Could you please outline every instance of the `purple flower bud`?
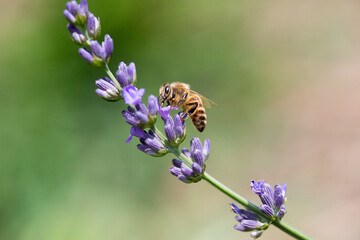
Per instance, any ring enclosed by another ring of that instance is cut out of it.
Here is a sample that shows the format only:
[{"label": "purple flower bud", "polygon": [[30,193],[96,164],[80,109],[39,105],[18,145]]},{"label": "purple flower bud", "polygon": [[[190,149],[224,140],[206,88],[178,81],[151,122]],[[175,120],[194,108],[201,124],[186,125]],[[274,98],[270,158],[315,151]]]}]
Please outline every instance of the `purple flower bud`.
[{"label": "purple flower bud", "polygon": [[87,10],[87,5],[86,1],[82,1],[79,6],[76,1],[71,1],[66,3],[66,10],[64,10],[64,15],[69,22],[74,25],[84,26],[85,22],[86,22],[87,14],[88,8]]},{"label": "purple flower bud", "polygon": [[179,180],[185,183],[191,183],[192,181],[187,178],[183,175],[179,175],[178,178]]},{"label": "purple flower bud", "polygon": [[143,102],[139,102],[139,103],[135,105],[137,111],[142,113],[142,114],[146,115],[147,118],[149,114],[148,110]]},{"label": "purple flower bud", "polygon": [[287,190],[287,186],[284,182],[284,184],[282,184],[281,189],[282,189],[282,193],[284,198],[284,201],[286,201],[286,194]]},{"label": "purple flower bud", "polygon": [[[169,142],[174,142],[175,138],[175,136],[174,125],[172,121],[167,121],[167,122],[164,127],[165,130],[165,134]],[[171,117],[170,119],[172,120]]]},{"label": "purple flower bud", "polygon": [[76,19],[74,15],[66,9],[63,11],[63,13],[65,17],[69,22],[69,23],[74,24],[76,24]]},{"label": "purple flower bud", "polygon": [[148,110],[150,115],[154,117],[156,117],[157,113],[159,109],[159,107],[157,99],[154,95],[150,95],[148,99]]},{"label": "purple flower bud", "polygon": [[205,160],[207,160],[209,156],[210,150],[210,140],[208,139],[206,139],[204,143],[203,153],[205,158]]},{"label": "purple flower bud", "polygon": [[104,50],[105,56],[104,61],[106,61],[108,63],[112,55],[114,47],[112,38],[107,34],[106,34],[104,38],[104,42],[102,43],[102,47]]},{"label": "purple flower bud", "polygon": [[175,167],[180,168],[181,168],[182,164],[183,164],[181,160],[175,159],[173,159],[172,162]]},{"label": "purple flower bud", "polygon": [[100,79],[95,81],[95,84],[100,88],[95,90],[98,95],[106,100],[111,101],[116,101],[120,99],[121,99],[121,97],[120,93],[117,89],[115,85],[112,83],[110,79],[105,77],[106,78]]},{"label": "purple flower bud", "polygon": [[156,138],[151,138],[149,137],[145,139],[145,141],[146,145],[147,145],[151,148],[156,151],[159,151],[164,148],[163,144]]},{"label": "purple flower bud", "polygon": [[177,114],[174,116],[175,130],[176,134],[178,138],[182,138],[184,134],[185,123],[183,121],[182,122],[180,117],[179,114]]},{"label": "purple flower bud", "polygon": [[266,193],[262,193],[264,194],[260,195],[260,200],[261,198],[262,203],[268,205],[269,207],[273,207],[273,199]]},{"label": "purple flower bud", "polygon": [[260,210],[268,217],[272,217],[274,214],[274,210],[269,206],[265,204],[263,204],[260,206]]},{"label": "purple flower bud", "polygon": [[203,169],[202,168],[198,163],[194,162],[192,165],[192,169],[195,175],[199,175],[201,174]]},{"label": "purple flower bud", "polygon": [[188,149],[184,148],[183,147],[182,152],[186,157],[191,158],[191,153]]},{"label": "purple flower bud", "polygon": [[94,59],[91,53],[85,48],[80,48],[79,51],[79,53],[84,60],[91,64],[95,63],[94,62]]},{"label": "purple flower bud", "polygon": [[284,202],[284,198],[282,190],[283,189],[279,186],[281,185],[276,184],[278,185],[275,185],[274,190],[274,204],[277,210],[278,209],[279,209]]},{"label": "purple flower bud", "polygon": [[232,203],[230,204],[232,209],[234,213],[239,214],[243,219],[252,220],[257,220],[258,218],[258,216],[253,212],[252,211],[238,208],[235,204]]},{"label": "purple flower bud", "polygon": [[191,152],[194,154],[195,149],[197,149],[201,151],[202,153],[202,144],[199,138],[193,138],[190,143]]},{"label": "purple flower bud", "polygon": [[140,103],[143,95],[144,95],[145,91],[145,89],[141,89],[139,90],[133,86],[131,85],[129,85],[124,88],[123,89],[123,97],[126,104],[131,105],[136,105]]},{"label": "purple flower bud", "polygon": [[180,175],[182,175],[182,172],[180,168],[176,167],[171,167],[169,171],[171,174],[177,177]]},{"label": "purple flower bud", "polygon": [[140,138],[146,138],[147,136],[146,132],[144,130],[134,126],[130,129],[130,135],[126,142],[126,143],[130,142],[133,136]]},{"label": "purple flower bud", "polygon": [[135,114],[138,120],[139,118],[140,122],[140,123],[145,124],[147,123],[149,119],[148,116],[149,115],[146,115],[143,113],[139,111],[138,110]]},{"label": "purple flower bud", "polygon": [[117,78],[122,87],[132,84],[136,81],[136,70],[135,65],[134,63],[130,63],[128,67],[124,62],[121,62],[118,67],[118,71],[116,72]]},{"label": "purple flower bud", "polygon": [[132,83],[136,82],[136,68],[134,63],[132,62],[131,62],[128,67],[127,69],[128,79],[129,84],[134,84]]},{"label": "purple flower bud", "polygon": [[105,52],[101,45],[100,45],[98,41],[94,40],[90,42],[90,46],[92,54],[98,58],[104,60],[105,60]]},{"label": "purple flower bud", "polygon": [[131,125],[136,126],[140,124],[140,120],[133,114],[128,111],[124,110],[123,112],[122,110],[122,114],[125,119],[125,121]]},{"label": "purple flower bud", "polygon": [[257,194],[258,195],[259,195],[263,194],[264,190],[264,186],[265,180],[260,180],[257,182],[256,183],[253,179],[250,183],[250,185],[252,188],[253,192]]},{"label": "purple flower bud", "polygon": [[154,151],[149,147],[145,145],[139,144],[137,146],[139,150],[149,155],[156,157],[163,156],[163,154],[158,153]]},{"label": "purple flower bud", "polygon": [[204,164],[204,159],[203,152],[198,149],[195,149],[194,153],[193,151],[193,158],[195,162],[201,166],[205,165]]},{"label": "purple flower bud", "polygon": [[283,206],[285,205],[281,206],[280,210],[277,212],[277,217],[278,219],[282,219],[286,212],[285,206]]},{"label": "purple flower bud", "polygon": [[188,167],[184,164],[183,164],[181,168],[183,175],[188,178],[192,178],[193,176],[193,171]]},{"label": "purple flower bud", "polygon": [[100,20],[97,18],[91,13],[88,14],[87,23],[87,29],[92,38],[95,39],[99,36],[101,31]]},{"label": "purple flower bud", "polygon": [[235,229],[239,230],[240,231],[251,231],[259,227],[260,227],[260,225],[258,221],[250,220],[242,220],[240,223],[240,224],[235,225]]},{"label": "purple flower bud", "polygon": [[162,118],[162,119],[166,120],[167,118],[171,117],[170,114],[170,110],[171,106],[166,106],[168,107],[163,107],[159,109],[159,113]]},{"label": "purple flower bud", "polygon": [[264,186],[264,193],[267,193],[269,197],[273,200],[274,192],[272,188],[269,184],[265,182],[263,186]]}]

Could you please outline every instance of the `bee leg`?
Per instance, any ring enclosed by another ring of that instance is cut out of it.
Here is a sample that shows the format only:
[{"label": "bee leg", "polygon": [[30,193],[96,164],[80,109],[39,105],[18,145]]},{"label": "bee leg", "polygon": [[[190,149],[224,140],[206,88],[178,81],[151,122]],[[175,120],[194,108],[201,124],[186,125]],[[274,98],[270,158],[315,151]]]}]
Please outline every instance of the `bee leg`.
[{"label": "bee leg", "polygon": [[180,112],[180,118],[183,122],[184,121],[189,117],[189,114],[186,112],[182,112],[181,114]]}]

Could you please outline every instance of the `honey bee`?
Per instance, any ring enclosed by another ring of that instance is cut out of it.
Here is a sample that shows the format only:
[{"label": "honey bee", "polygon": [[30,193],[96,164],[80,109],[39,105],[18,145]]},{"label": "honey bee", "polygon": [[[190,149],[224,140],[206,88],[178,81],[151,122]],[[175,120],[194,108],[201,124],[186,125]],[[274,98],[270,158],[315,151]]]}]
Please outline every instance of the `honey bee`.
[{"label": "honey bee", "polygon": [[180,115],[181,120],[183,121],[190,117],[194,126],[198,131],[203,132],[206,126],[207,118],[205,108],[210,108],[212,104],[216,104],[210,100],[189,88],[191,87],[187,84],[179,82],[174,82],[170,84],[168,83],[162,85],[159,90],[159,98],[161,101],[161,107],[165,102],[169,105],[173,107],[181,107],[183,112]]}]

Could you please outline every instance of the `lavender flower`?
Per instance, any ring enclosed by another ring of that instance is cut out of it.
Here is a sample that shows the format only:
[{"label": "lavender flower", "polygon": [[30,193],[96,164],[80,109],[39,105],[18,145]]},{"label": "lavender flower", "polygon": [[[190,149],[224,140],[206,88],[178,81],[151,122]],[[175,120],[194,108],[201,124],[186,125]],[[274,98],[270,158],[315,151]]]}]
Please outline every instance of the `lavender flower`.
[{"label": "lavender flower", "polygon": [[237,214],[236,219],[239,223],[234,226],[235,229],[240,231],[247,232],[251,231],[251,236],[255,239],[261,236],[264,230],[268,228],[269,224],[264,221],[264,219],[263,219],[253,212],[252,211],[238,208],[235,204],[231,203],[231,208],[234,213]]},{"label": "lavender flower", "polygon": [[103,98],[104,99],[110,101],[116,101],[120,99],[121,99],[121,94],[115,85],[109,78],[105,77],[101,79],[95,81],[95,83],[98,87],[98,89],[96,89],[96,94]]},{"label": "lavender flower", "polygon": [[273,220],[278,219],[280,220],[286,213],[285,205],[284,204],[286,200],[286,191],[287,187],[286,184],[279,185],[275,185],[274,191],[269,184],[264,181],[266,180],[261,180],[257,182],[252,180],[250,184],[254,193],[256,193],[260,198],[263,204],[260,207],[260,209],[264,214],[266,216]]},{"label": "lavender flower", "polygon": [[189,166],[180,160],[176,159],[173,159],[173,164],[174,166],[170,168],[170,173],[175,176],[180,180],[186,183],[194,183],[200,181],[205,170],[206,166],[204,163],[207,159],[209,155],[209,151],[210,143],[209,139],[205,140],[204,147],[203,149],[201,142],[199,138],[193,138],[190,143],[190,147],[191,151],[186,148],[182,149],[183,154],[189,159],[191,159],[192,163],[191,166]]},{"label": "lavender flower", "polygon": [[94,58],[93,66],[103,66],[104,63],[108,63],[111,57],[113,50],[113,41],[111,37],[107,34],[106,34],[104,38],[104,40],[101,45],[100,45],[98,41],[94,40],[90,42],[90,46],[92,54]]},{"label": "lavender flower", "polygon": [[65,17],[69,22],[71,24],[77,26],[84,26],[86,22],[87,18],[88,8],[87,1],[85,0],[81,0],[80,4],[77,4],[77,2],[73,0],[74,1],[67,2],[66,4],[66,8],[63,12],[63,13]]},{"label": "lavender flower", "polygon": [[118,70],[116,73],[117,78],[122,88],[128,85],[133,84],[136,82],[136,70],[135,65],[134,63],[130,63],[128,67],[124,62],[120,62],[119,67],[118,65]]},{"label": "lavender flower", "polygon": [[149,96],[148,105],[148,109],[142,101],[142,97],[145,91],[143,88],[139,90],[135,87],[131,85],[127,85],[123,90],[123,97],[126,104],[130,105],[127,109],[122,112],[126,122],[133,126],[135,126],[143,129],[145,128],[154,126],[156,119],[156,115],[159,108],[157,100],[155,96],[151,95]]},{"label": "lavender flower", "polygon": [[86,44],[87,44],[87,39],[83,32],[78,28],[70,24],[68,24],[67,27],[72,37],[72,40],[77,44],[82,46]]},{"label": "lavender flower", "polygon": [[93,39],[95,39],[99,37],[101,30],[100,19],[96,17],[91,13],[89,11],[87,21],[86,27],[87,25],[87,30],[88,32],[92,38]]},{"label": "lavender flower", "polygon": [[172,145],[177,146],[181,144],[184,141],[185,137],[185,125],[184,121],[181,121],[180,114],[176,114],[173,119],[170,114],[170,112],[171,106],[167,106],[159,109],[159,113],[161,116],[164,122],[164,128],[167,139]]},{"label": "lavender flower", "polygon": [[126,142],[130,142],[133,136],[138,137],[140,140],[140,144],[137,145],[138,149],[149,155],[156,157],[160,157],[165,155],[169,152],[165,146],[164,142],[158,137],[154,131],[150,129],[148,132],[140,128],[136,127],[133,126],[130,131],[130,135]]}]

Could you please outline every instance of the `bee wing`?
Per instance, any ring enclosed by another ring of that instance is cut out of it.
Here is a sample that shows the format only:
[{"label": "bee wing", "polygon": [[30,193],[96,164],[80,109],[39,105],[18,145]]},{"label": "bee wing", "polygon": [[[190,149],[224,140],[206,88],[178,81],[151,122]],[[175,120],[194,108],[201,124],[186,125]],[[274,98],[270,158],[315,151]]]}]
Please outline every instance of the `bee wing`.
[{"label": "bee wing", "polygon": [[211,105],[218,105],[213,101],[196,92],[192,90],[188,90],[192,93],[190,94],[198,95],[201,99],[203,103],[203,106],[206,108],[211,108]]}]

